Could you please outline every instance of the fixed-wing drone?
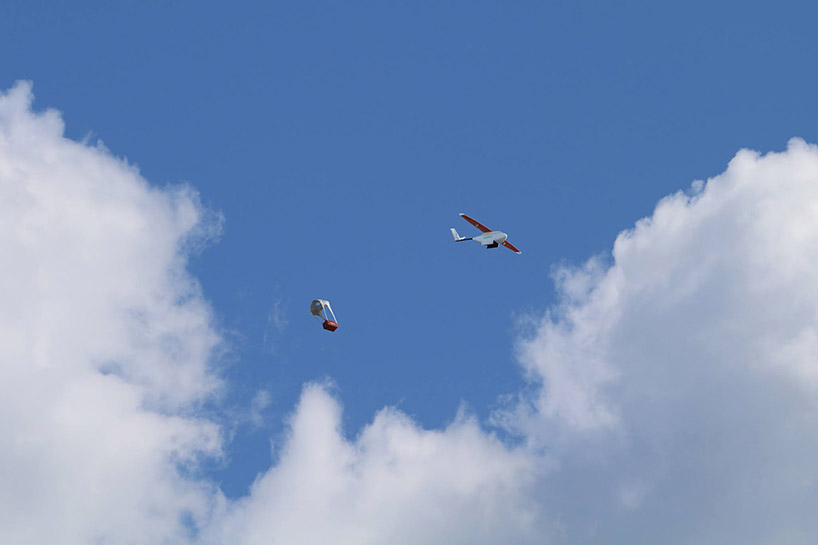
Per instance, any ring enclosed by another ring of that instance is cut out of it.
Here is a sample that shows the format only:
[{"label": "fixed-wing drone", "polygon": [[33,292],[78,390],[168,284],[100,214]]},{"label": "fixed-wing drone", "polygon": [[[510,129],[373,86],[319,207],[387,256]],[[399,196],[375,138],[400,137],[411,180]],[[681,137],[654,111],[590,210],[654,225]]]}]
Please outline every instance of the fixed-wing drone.
[{"label": "fixed-wing drone", "polygon": [[459,215],[468,222],[484,233],[476,237],[461,237],[454,228],[450,229],[456,243],[457,242],[471,240],[475,240],[488,249],[492,248],[496,248],[500,245],[504,246],[517,254],[521,254],[521,251],[507,241],[507,234],[499,231],[494,231],[472,218],[465,214],[461,213]]}]

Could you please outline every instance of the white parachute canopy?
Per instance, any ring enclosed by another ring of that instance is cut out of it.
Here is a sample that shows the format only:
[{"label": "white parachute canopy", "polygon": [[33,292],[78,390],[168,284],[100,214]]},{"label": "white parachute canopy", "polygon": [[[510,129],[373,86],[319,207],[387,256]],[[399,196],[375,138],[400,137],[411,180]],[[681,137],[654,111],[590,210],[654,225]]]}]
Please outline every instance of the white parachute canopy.
[{"label": "white parachute canopy", "polygon": [[322,321],[323,328],[332,331],[338,328],[337,320],[330,305],[329,301],[321,299],[312,300],[310,307],[310,312],[317,320]]}]

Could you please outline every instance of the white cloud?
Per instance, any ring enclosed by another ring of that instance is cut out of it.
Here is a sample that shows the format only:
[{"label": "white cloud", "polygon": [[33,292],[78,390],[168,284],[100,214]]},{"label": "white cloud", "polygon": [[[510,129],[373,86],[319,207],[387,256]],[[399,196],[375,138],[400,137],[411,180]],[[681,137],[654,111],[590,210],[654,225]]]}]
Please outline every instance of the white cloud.
[{"label": "white cloud", "polygon": [[510,450],[494,437],[483,432],[473,419],[462,414],[443,431],[420,430],[407,416],[393,409],[383,409],[353,442],[343,438],[339,404],[321,386],[307,386],[291,422],[291,431],[278,463],[255,482],[248,498],[225,506],[205,539],[205,543],[266,544],[366,544],[373,543],[420,544],[541,543],[543,536],[537,532],[538,513],[526,493],[539,470],[531,457],[521,450]]},{"label": "white cloud", "polygon": [[192,464],[199,455],[219,455],[219,429],[212,423],[186,415],[220,386],[207,364],[219,342],[197,284],[185,271],[185,250],[215,229],[201,222],[202,213],[194,191],[185,187],[162,191],[149,187],[134,168],[103,150],[64,139],[62,121],[57,112],[31,113],[31,85],[22,82],[0,97],[0,263],[4,264],[0,286],[0,410],[0,543],[165,543],[185,541],[190,522],[205,515],[210,495],[206,484],[183,477],[178,464]]},{"label": "white cloud", "polygon": [[545,448],[561,465],[541,492],[549,513],[562,519],[568,543],[812,543],[818,530],[814,512],[818,504],[818,357],[818,149],[794,138],[785,152],[765,155],[743,150],[732,160],[726,172],[692,188],[692,196],[680,192],[661,200],[653,214],[617,238],[609,268],[594,260],[578,270],[563,269],[555,276],[564,301],[541,321],[536,333],[519,344],[520,361],[543,387],[504,420],[525,434],[533,445]]}]

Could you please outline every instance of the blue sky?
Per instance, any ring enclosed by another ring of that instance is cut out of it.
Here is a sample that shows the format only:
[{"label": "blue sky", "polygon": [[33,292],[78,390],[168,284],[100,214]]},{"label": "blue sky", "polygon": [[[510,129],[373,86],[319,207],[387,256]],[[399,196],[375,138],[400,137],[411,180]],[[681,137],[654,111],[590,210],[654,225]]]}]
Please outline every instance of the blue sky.
[{"label": "blue sky", "polygon": [[[271,395],[262,426],[240,425],[226,448],[227,458],[209,470],[229,497],[244,495],[253,479],[270,465],[270,441],[277,442],[306,382],[330,379],[344,407],[344,430],[353,437],[383,406],[397,406],[426,428],[440,428],[453,420],[462,401],[484,421],[500,406],[498,398],[527,387],[514,353],[522,319],[555,304],[552,268],[602,254],[608,261],[615,235],[651,212],[659,198],[721,172],[738,149],[783,150],[790,136],[818,142],[818,79],[813,66],[818,50],[813,31],[818,9],[808,1],[781,4],[713,2],[292,2],[12,2],[0,6],[0,88],[9,89],[18,79],[33,81],[37,109],[60,109],[70,138],[101,140],[114,155],[128,157],[154,185],[190,183],[207,207],[225,216],[223,236],[190,262],[231,349],[222,362],[228,393],[215,410],[246,408],[260,388]],[[523,255],[451,242],[449,226],[470,237],[474,230],[456,215],[461,211],[507,234]],[[329,298],[341,325],[335,334],[324,332],[307,314],[310,300]]]}]

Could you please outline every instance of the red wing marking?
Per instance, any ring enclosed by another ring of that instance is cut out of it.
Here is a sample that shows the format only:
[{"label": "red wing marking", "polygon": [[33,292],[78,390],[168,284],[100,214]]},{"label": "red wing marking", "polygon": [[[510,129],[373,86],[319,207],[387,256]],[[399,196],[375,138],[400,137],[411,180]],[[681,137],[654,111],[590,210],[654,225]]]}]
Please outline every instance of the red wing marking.
[{"label": "red wing marking", "polygon": [[461,213],[459,215],[468,222],[477,228],[484,233],[492,231],[489,228],[472,218],[465,214]]},{"label": "red wing marking", "polygon": [[518,254],[521,254],[521,251],[519,250],[513,245],[507,241],[506,241],[502,243],[502,245]]}]

